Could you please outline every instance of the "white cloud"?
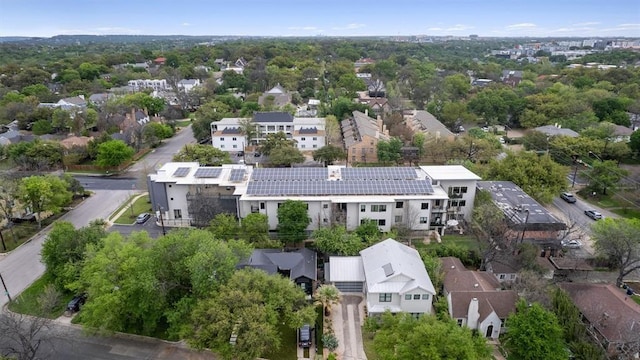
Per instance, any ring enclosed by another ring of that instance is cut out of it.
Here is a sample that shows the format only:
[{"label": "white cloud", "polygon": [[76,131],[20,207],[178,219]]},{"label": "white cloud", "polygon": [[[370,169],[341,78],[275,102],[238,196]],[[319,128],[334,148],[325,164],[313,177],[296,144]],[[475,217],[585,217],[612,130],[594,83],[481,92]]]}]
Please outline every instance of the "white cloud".
[{"label": "white cloud", "polygon": [[579,23],[571,24],[571,26],[581,27],[586,26],[598,25],[601,23],[599,22],[581,22],[583,23]]},{"label": "white cloud", "polygon": [[472,26],[461,24],[455,24],[455,25],[448,27],[432,27],[427,29],[427,31],[434,32],[448,33],[452,32],[461,31],[465,31],[475,28]]},{"label": "white cloud", "polygon": [[506,26],[507,29],[528,29],[535,28],[536,26],[536,24],[530,23],[517,23],[519,24],[514,24]]},{"label": "white cloud", "polygon": [[183,22],[185,23],[182,23],[182,26],[186,27],[191,26],[191,24],[187,22]]},{"label": "white cloud", "polygon": [[366,27],[366,25],[361,23],[350,23],[345,26],[339,27],[334,27],[331,29],[336,30],[351,30]]}]

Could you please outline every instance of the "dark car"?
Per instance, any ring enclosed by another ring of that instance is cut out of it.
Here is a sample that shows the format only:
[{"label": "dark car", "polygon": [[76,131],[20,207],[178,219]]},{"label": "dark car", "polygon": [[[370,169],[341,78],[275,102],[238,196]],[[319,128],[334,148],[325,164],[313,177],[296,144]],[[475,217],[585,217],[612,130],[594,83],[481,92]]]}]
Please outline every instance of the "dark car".
[{"label": "dark car", "polygon": [[562,199],[569,203],[576,203],[577,200],[573,194],[566,192],[565,192],[560,195],[560,196]]},{"label": "dark car", "polygon": [[298,331],[298,345],[301,347],[306,348],[311,346],[311,329],[310,325],[306,324],[305,323]]},{"label": "dark car", "polygon": [[586,215],[592,219],[594,220],[598,220],[603,218],[601,213],[598,212],[594,210],[585,210],[584,213]]},{"label": "dark car", "polygon": [[148,213],[141,213],[136,219],[136,223],[141,224],[143,224],[152,216]]},{"label": "dark car", "polygon": [[86,294],[79,294],[81,295],[76,295],[67,305],[67,311],[74,312],[78,312],[85,303],[86,301]]},{"label": "dark car", "polygon": [[242,157],[244,156],[244,152],[242,151],[239,152],[235,155],[238,157]]},{"label": "dark car", "polygon": [[260,157],[262,154],[258,152],[255,152],[254,155],[254,157]]}]

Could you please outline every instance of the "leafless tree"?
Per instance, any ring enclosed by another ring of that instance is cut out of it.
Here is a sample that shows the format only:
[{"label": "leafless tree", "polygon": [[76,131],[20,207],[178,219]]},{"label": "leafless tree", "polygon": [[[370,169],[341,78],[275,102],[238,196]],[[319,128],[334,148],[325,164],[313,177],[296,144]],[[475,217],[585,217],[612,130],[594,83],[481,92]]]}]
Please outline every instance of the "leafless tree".
[{"label": "leafless tree", "polygon": [[18,179],[10,174],[3,174],[0,178],[0,212],[6,221],[6,225],[10,230],[15,241],[16,239],[15,233],[13,231],[13,224],[12,219],[16,204],[18,185]]}]

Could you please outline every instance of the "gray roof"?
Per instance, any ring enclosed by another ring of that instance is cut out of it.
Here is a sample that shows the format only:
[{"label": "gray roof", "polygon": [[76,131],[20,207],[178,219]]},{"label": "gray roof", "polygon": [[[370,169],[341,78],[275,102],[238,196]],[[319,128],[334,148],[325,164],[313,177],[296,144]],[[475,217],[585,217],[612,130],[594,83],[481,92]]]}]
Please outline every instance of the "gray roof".
[{"label": "gray roof", "polygon": [[295,251],[287,252],[277,249],[255,249],[249,259],[247,259],[238,264],[237,268],[243,268],[248,267],[260,269],[270,274],[275,274],[281,271],[286,271],[290,272],[290,279],[294,280],[303,277],[313,280],[317,280],[317,260],[316,253],[308,249],[304,248]]},{"label": "gray roof", "polygon": [[427,111],[416,111],[414,117],[419,123],[423,131],[434,134],[438,132],[441,136],[446,137],[455,135],[442,123],[433,115]]},{"label": "gray roof", "polygon": [[549,136],[561,136],[578,137],[579,135],[578,133],[570,129],[557,127],[553,125],[547,125],[543,126],[537,127],[534,130],[541,132]]},{"label": "gray roof", "polygon": [[178,82],[178,85],[196,85],[198,81],[198,79],[183,79]]},{"label": "gray roof", "polygon": [[421,258],[417,251],[390,238],[365,249],[360,252],[362,259],[367,286],[368,291],[372,293],[397,293],[402,294],[419,288],[435,295],[435,290]]},{"label": "gray roof", "polygon": [[293,117],[290,113],[286,112],[257,112],[254,116],[254,121],[257,123],[280,122],[293,122]]},{"label": "gray roof", "polygon": [[511,225],[521,229],[525,226],[527,230],[562,230],[566,228],[566,224],[557,218],[545,208],[511,181],[477,181],[477,188],[489,192],[493,201],[504,213]]},{"label": "gray roof", "polygon": [[365,135],[374,138],[381,138],[385,139],[389,138],[378,129],[377,120],[372,118],[365,114],[359,111],[353,111],[353,118],[344,120],[341,123],[344,141],[347,148],[356,143],[360,142]]},{"label": "gray roof", "polygon": [[227,127],[220,132],[223,134],[241,134],[242,132],[242,130],[238,127]]},{"label": "gray roof", "polygon": [[79,96],[76,96],[74,97],[63,98],[62,100],[68,103],[75,104],[73,105],[80,106],[85,106],[86,104],[86,100]]},{"label": "gray roof", "polygon": [[89,97],[89,101],[94,102],[106,102],[109,98],[111,94],[107,93],[95,93],[97,94],[93,94]]},{"label": "gray roof", "polygon": [[300,128],[299,133],[300,134],[316,134],[318,133],[318,129],[315,127],[311,127],[307,128]]}]

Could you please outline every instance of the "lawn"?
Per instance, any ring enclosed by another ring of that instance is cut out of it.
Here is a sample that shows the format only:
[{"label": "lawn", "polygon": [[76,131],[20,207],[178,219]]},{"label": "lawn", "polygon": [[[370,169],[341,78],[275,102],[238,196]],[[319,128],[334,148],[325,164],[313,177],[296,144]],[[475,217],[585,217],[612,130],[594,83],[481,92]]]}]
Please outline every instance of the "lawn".
[{"label": "lawn", "polygon": [[378,358],[373,348],[373,340],[374,334],[370,332],[366,332],[363,328],[362,333],[363,341],[363,345],[366,356],[368,360],[377,360]]},{"label": "lawn", "polygon": [[628,208],[618,208],[620,209],[616,209],[610,210],[615,213],[617,213],[616,214],[626,218],[635,218],[640,219],[640,210]]},{"label": "lawn", "polygon": [[421,249],[425,250],[442,246],[449,245],[457,245],[465,248],[471,250],[478,250],[478,242],[473,236],[469,235],[448,234],[441,237],[442,243],[432,242],[425,245],[421,240],[423,239],[414,239],[412,243],[416,249],[420,250]]},{"label": "lawn", "polygon": [[42,314],[38,300],[47,285],[51,283],[51,279],[49,275],[45,274],[34,282],[9,304],[9,309],[15,312],[29,315],[46,317],[47,318],[54,319],[60,316],[64,313],[67,303],[73,298],[73,294],[63,294],[57,306],[49,313]]},{"label": "lawn", "polygon": [[192,121],[191,119],[184,119],[182,120],[176,121],[175,124],[178,127],[182,128],[186,127],[190,125]]},{"label": "lawn", "polygon": [[279,350],[275,351],[269,353],[264,355],[264,359],[277,360],[293,360],[297,359],[297,341],[296,330],[291,329],[284,325],[281,325],[279,329],[282,335],[281,340],[281,345]]},{"label": "lawn", "polygon": [[130,206],[131,202],[136,196],[133,196],[122,206],[116,211],[116,214],[127,207],[127,211],[123,212],[113,223],[120,224],[125,224],[129,225],[134,223],[138,215],[145,212],[152,213],[152,210],[148,194],[140,197],[134,202],[132,207]]}]

